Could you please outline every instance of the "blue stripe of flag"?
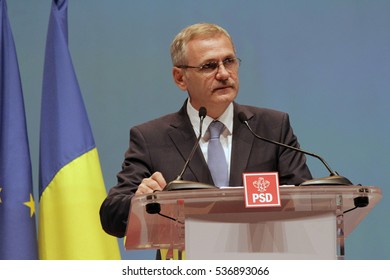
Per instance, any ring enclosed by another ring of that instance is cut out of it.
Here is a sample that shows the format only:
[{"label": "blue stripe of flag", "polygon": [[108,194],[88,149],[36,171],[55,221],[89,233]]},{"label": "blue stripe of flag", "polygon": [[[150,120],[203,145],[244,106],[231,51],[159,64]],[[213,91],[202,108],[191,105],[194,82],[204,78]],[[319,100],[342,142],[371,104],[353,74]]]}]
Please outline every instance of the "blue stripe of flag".
[{"label": "blue stripe of flag", "polygon": [[72,62],[68,47],[68,35],[67,10],[68,2],[63,0],[58,0],[52,2],[52,8],[50,16],[46,47],[44,71],[44,80],[42,92],[40,140],[40,196],[59,170],[71,161],[95,147],[95,144],[79,86]]}]

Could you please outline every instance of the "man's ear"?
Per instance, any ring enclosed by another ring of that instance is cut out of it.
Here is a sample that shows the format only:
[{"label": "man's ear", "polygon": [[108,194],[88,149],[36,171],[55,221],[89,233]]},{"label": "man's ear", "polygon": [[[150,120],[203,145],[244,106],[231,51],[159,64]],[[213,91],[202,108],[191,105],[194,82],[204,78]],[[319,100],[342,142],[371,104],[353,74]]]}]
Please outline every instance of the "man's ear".
[{"label": "man's ear", "polygon": [[172,74],[173,74],[173,78],[176,84],[181,90],[186,91],[187,89],[187,84],[184,75],[184,70],[177,67],[173,67]]}]

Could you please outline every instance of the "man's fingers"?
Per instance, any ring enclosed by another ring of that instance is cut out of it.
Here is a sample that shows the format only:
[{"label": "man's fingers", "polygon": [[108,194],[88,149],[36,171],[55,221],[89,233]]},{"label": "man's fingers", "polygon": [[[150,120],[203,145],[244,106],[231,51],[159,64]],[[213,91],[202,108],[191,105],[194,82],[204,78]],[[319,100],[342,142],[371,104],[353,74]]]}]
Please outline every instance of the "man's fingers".
[{"label": "man's fingers", "polygon": [[155,174],[154,172],[150,178],[156,181],[161,188],[161,191],[167,184],[165,180],[165,179],[161,173],[162,172],[155,172]]},{"label": "man's fingers", "polygon": [[164,178],[160,172],[155,172],[152,176],[148,178],[144,178],[138,188],[135,194],[138,195],[143,194],[152,193],[155,191],[161,191],[166,186],[166,182]]}]

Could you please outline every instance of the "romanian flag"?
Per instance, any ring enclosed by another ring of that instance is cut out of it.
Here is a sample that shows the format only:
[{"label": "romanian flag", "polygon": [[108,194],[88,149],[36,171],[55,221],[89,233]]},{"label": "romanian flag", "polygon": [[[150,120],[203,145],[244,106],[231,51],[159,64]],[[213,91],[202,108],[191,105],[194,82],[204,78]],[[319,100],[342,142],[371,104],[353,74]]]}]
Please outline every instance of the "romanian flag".
[{"label": "romanian flag", "polygon": [[0,0],[0,259],[38,259],[35,214],[35,205],[33,197],[31,164],[25,115],[23,95],[15,46],[7,14],[6,0]]},{"label": "romanian flag", "polygon": [[68,47],[67,12],[68,0],[53,0],[49,22],[46,46],[42,93],[40,139],[40,170],[39,174],[40,198],[38,238],[39,242],[39,255],[41,259],[120,259],[119,249],[117,239],[106,234],[102,229],[99,217],[100,206],[106,195],[99,159],[85,107],[72,63]]}]

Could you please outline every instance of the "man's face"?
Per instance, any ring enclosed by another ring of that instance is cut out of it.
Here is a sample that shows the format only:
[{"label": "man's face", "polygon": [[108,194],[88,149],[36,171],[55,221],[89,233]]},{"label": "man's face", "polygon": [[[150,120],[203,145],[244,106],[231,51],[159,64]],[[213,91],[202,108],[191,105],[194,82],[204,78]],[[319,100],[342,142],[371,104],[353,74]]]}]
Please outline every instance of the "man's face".
[{"label": "man's face", "polygon": [[210,117],[217,118],[222,114],[230,103],[234,100],[237,95],[239,87],[238,69],[234,71],[230,71],[223,66],[222,62],[230,58],[235,58],[234,50],[229,38],[223,35],[209,38],[196,38],[190,41],[187,45],[187,65],[192,66],[200,66],[211,61],[215,61],[219,63],[219,67],[210,73],[204,73],[201,69],[193,68],[180,69],[174,66],[173,73],[176,84],[183,90],[187,91],[190,97],[191,103],[195,109],[199,110],[202,105],[206,108]]}]

